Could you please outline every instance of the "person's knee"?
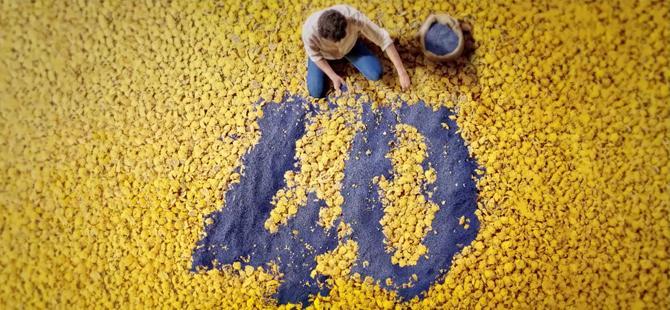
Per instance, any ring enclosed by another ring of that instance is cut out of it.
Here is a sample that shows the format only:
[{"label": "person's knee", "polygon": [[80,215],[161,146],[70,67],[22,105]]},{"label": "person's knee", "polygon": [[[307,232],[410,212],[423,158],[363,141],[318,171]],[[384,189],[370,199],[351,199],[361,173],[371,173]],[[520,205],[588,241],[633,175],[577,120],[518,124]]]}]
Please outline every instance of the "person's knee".
[{"label": "person's knee", "polygon": [[368,66],[367,70],[365,70],[365,75],[367,79],[372,81],[376,81],[380,80],[383,74],[383,70],[381,64],[377,61]]},{"label": "person's knee", "polygon": [[313,84],[308,84],[308,91],[310,96],[316,98],[324,98],[325,96],[325,88],[323,85],[319,85],[316,83],[311,83]]},{"label": "person's knee", "polygon": [[379,67],[372,70],[369,77],[367,78],[373,81],[377,81],[381,79],[383,72],[383,71],[380,65]]}]

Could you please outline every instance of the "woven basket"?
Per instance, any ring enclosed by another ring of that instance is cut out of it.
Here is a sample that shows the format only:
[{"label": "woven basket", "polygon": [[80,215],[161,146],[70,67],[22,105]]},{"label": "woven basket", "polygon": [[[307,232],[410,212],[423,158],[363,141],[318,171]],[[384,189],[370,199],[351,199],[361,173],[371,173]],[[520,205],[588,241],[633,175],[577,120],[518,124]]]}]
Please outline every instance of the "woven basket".
[{"label": "woven basket", "polygon": [[[426,57],[434,61],[446,61],[454,59],[458,57],[462,54],[464,47],[464,39],[462,30],[459,21],[447,14],[431,14],[422,25],[419,31],[420,42],[422,51]],[[447,54],[442,55],[436,54],[426,49],[425,42],[425,37],[431,25],[436,22],[449,26],[458,37],[459,41],[457,46],[454,50]]]}]

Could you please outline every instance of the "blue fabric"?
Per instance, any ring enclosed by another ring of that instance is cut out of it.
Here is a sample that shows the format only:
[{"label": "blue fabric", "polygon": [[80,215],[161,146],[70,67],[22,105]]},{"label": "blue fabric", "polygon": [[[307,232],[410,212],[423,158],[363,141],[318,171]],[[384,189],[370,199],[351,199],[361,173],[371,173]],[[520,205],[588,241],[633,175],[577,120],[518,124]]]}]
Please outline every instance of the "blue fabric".
[{"label": "blue fabric", "polygon": [[307,72],[307,85],[310,96],[317,98],[321,98],[325,97],[326,92],[326,88],[327,78],[326,74],[308,57]]},{"label": "blue fabric", "polygon": [[[380,60],[359,40],[352,49],[345,57],[360,72],[369,80],[376,81],[382,78],[383,69]],[[317,98],[322,98],[326,96],[327,88],[327,76],[308,56],[307,73],[307,85],[310,96]]]},{"label": "blue fabric", "polygon": [[435,21],[430,27],[425,36],[424,40],[426,49],[437,55],[445,55],[452,52],[458,47],[459,41],[459,37],[448,25],[444,25]]}]

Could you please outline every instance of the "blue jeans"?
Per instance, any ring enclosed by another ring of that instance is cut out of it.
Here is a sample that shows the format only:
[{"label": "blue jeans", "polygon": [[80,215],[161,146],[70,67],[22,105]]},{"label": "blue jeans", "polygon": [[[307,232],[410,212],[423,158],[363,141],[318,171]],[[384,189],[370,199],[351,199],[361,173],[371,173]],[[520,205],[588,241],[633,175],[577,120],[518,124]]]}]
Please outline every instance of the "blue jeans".
[{"label": "blue jeans", "polygon": [[[352,49],[345,57],[350,62],[369,80],[376,81],[380,79],[382,75],[382,66],[378,58],[359,40]],[[327,89],[327,76],[312,60],[308,58],[307,71],[307,85],[310,96],[317,98],[321,98],[325,97]]]}]

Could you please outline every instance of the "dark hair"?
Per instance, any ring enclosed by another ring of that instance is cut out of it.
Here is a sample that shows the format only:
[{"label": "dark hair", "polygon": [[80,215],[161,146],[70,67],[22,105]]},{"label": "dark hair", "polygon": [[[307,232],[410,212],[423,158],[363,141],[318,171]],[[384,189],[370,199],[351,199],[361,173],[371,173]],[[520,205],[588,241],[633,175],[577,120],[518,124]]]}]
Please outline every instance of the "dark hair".
[{"label": "dark hair", "polygon": [[342,14],[335,10],[326,10],[319,18],[318,21],[318,32],[320,36],[327,39],[332,41],[337,42],[344,38],[346,36],[347,20]]}]

